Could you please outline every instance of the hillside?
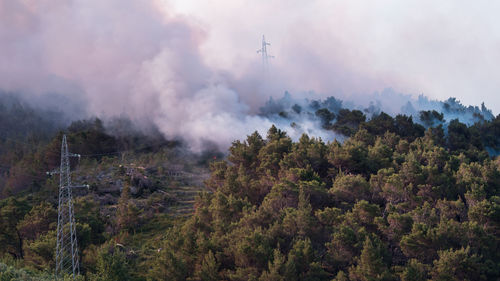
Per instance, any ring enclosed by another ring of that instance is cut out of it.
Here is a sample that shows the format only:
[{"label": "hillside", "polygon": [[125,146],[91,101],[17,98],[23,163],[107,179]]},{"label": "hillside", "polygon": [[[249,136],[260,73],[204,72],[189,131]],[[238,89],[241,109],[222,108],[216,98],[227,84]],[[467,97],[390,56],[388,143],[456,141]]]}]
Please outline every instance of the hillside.
[{"label": "hillside", "polygon": [[272,126],[265,137],[254,132],[244,141],[235,141],[225,155],[215,151],[196,153],[188,151],[180,141],[167,140],[158,133],[145,133],[135,130],[124,120],[105,123],[98,119],[76,121],[69,125],[59,124],[46,134],[32,137],[37,127],[51,124],[26,107],[17,107],[13,115],[29,110],[26,126],[18,126],[10,119],[2,119],[2,127],[9,128],[0,141],[0,280],[47,280],[54,269],[55,230],[57,223],[57,176],[49,177],[44,173],[58,167],[62,134],[67,134],[69,149],[82,157],[71,162],[73,182],[88,184],[90,188],[75,191],[75,210],[83,280],[495,280],[500,278],[500,159],[493,153],[499,150],[500,116],[468,125],[454,119],[446,123],[431,121],[439,118],[439,112],[422,113],[428,125],[415,124],[410,116],[400,115],[393,117],[382,112],[367,118],[362,111],[340,109],[335,113],[317,108],[316,115],[325,120],[323,128],[347,136],[344,141],[327,142],[305,135],[295,142],[284,131]]}]

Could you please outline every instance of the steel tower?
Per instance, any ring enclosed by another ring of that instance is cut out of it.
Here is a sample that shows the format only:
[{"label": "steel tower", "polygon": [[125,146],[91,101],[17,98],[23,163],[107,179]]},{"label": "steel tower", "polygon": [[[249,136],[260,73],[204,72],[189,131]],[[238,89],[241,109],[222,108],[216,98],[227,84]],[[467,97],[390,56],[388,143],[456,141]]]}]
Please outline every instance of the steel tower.
[{"label": "steel tower", "polygon": [[72,198],[72,188],[81,187],[88,187],[88,185],[78,186],[73,186],[71,183],[70,164],[69,157],[81,157],[77,154],[69,153],[67,144],[66,135],[64,135],[62,140],[61,153],[61,160],[60,169],[53,172],[49,172],[49,174],[60,173],[60,178],[58,208],[57,240],[55,258],[56,256],[56,266],[55,273],[56,279],[62,278],[66,274],[72,274],[73,280],[79,275],[79,260],[74,210]]},{"label": "steel tower", "polygon": [[267,46],[270,46],[271,44],[265,40],[265,36],[263,34],[262,39],[262,45],[261,49],[257,50],[257,53],[261,53],[262,57],[262,61],[264,70],[267,71],[268,69],[269,64],[268,59],[270,58],[274,58],[274,56],[272,56],[268,55],[267,50]]}]

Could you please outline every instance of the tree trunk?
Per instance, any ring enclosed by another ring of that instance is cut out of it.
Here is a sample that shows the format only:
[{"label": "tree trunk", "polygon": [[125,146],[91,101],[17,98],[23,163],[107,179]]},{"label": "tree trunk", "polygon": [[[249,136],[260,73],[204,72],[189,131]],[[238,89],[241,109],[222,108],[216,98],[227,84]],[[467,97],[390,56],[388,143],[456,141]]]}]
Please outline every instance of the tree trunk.
[{"label": "tree trunk", "polygon": [[16,231],[19,241],[19,250],[20,258],[23,259],[24,259],[23,246],[23,240],[20,234],[19,230],[16,229]]}]

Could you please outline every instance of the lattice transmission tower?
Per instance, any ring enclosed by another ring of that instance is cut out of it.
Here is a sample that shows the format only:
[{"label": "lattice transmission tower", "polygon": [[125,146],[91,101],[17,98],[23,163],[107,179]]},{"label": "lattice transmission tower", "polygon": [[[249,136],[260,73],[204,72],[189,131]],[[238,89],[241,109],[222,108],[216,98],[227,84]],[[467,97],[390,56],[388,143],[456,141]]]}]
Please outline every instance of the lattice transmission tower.
[{"label": "lattice transmission tower", "polygon": [[76,157],[80,158],[80,154],[74,154],[69,152],[66,137],[64,134],[62,141],[61,152],[61,160],[60,169],[47,173],[50,174],[60,174],[58,209],[57,242],[55,255],[56,259],[56,264],[55,273],[56,279],[62,279],[65,274],[71,274],[74,281],[79,272],[79,259],[74,211],[72,196],[72,188],[84,187],[88,188],[88,185],[72,185],[71,181],[70,166],[70,157]]},{"label": "lattice transmission tower", "polygon": [[274,56],[268,55],[267,50],[267,46],[270,46],[271,44],[265,40],[265,36],[263,34],[262,39],[262,45],[261,49],[257,50],[257,53],[261,53],[262,57],[262,62],[264,71],[267,71],[269,66],[269,61],[268,63],[269,58],[274,58]]}]

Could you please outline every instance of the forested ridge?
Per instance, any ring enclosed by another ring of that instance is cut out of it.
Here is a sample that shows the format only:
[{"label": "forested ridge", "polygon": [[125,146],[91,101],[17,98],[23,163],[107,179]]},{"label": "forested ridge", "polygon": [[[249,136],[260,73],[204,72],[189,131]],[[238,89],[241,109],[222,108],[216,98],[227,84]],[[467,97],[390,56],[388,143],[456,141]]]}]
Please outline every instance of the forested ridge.
[{"label": "forested ridge", "polygon": [[[362,129],[342,144],[336,142],[325,144],[319,140],[304,136],[295,144],[284,133],[272,127],[265,140],[255,133],[244,143],[236,142],[230,149],[229,163],[221,162],[212,165],[212,176],[207,183],[214,193],[200,198],[195,214],[173,238],[175,242],[168,243],[173,253],[184,253],[183,259],[176,260],[187,267],[186,276],[200,264],[189,259],[191,251],[206,255],[201,260],[201,268],[214,256],[213,270],[218,278],[237,280],[376,280],[493,280],[498,278],[499,259],[498,252],[500,201],[498,194],[500,186],[499,163],[471,148],[468,158],[464,152],[456,153],[440,145],[431,131],[411,142],[392,133],[375,136]],[[170,262],[175,261],[167,255],[164,259]],[[196,241],[194,246],[185,241]]]},{"label": "forested ridge", "polygon": [[[66,132],[71,151],[85,155],[80,163],[74,163],[73,180],[89,184],[90,190],[75,194],[75,211],[82,267],[82,280],[468,280],[498,280],[500,276],[500,159],[487,151],[498,151],[500,136],[500,115],[490,121],[484,120],[469,126],[453,119],[446,125],[422,126],[403,114],[393,117],[381,112],[369,119],[360,111],[342,109],[335,122],[326,109],[317,114],[325,117],[324,128],[349,136],[345,141],[326,142],[303,134],[297,142],[273,125],[264,137],[255,132],[242,141],[234,141],[225,158],[213,151],[200,155],[187,153],[176,143],[138,133],[110,133],[98,119],[80,121],[36,140],[22,135],[24,129],[2,124],[20,132],[1,139],[0,264],[0,280],[52,280],[54,265],[55,228],[57,223],[57,178],[46,177],[45,172],[58,166],[61,136]],[[440,118],[438,112],[424,112],[422,119]],[[190,177],[173,178],[171,171],[176,168]],[[127,127],[128,123],[118,120],[114,128]]]}]

